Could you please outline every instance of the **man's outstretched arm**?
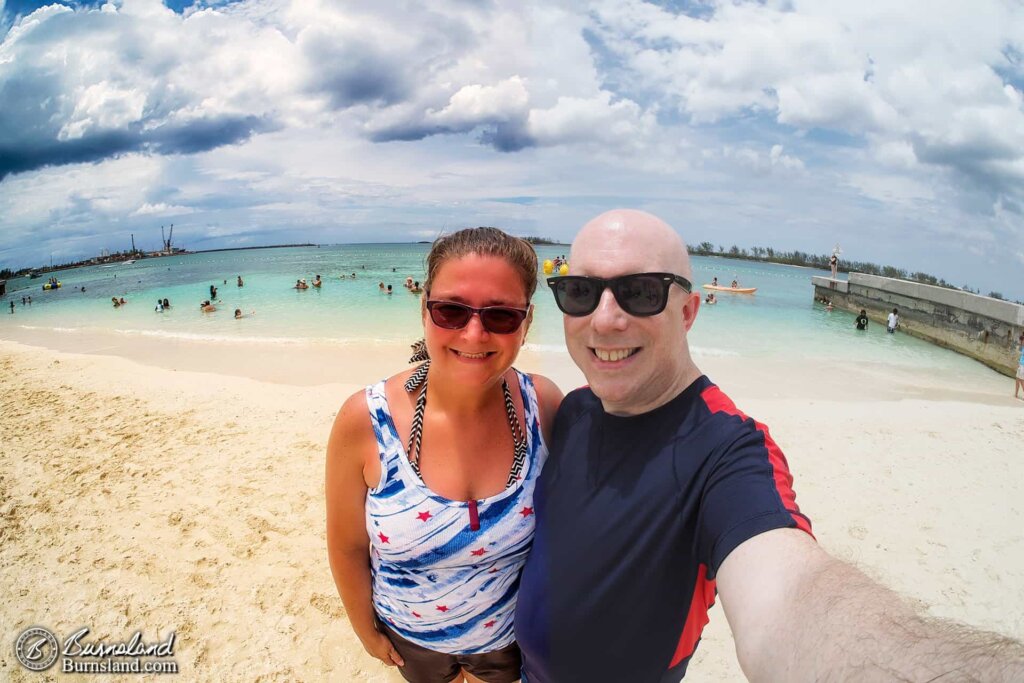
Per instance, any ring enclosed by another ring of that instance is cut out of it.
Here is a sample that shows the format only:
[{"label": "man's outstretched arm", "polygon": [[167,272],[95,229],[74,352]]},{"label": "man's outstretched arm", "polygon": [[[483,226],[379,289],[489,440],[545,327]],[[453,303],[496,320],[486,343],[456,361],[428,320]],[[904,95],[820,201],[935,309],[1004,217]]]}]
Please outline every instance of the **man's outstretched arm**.
[{"label": "man's outstretched arm", "polygon": [[958,623],[922,616],[912,609],[902,597],[874,581],[855,568],[826,554],[806,533],[791,529],[776,529],[751,538],[730,553],[717,572],[717,584],[722,604],[735,637],[738,660],[747,678],[753,681],[1024,681],[1024,643],[990,632],[980,631]]}]

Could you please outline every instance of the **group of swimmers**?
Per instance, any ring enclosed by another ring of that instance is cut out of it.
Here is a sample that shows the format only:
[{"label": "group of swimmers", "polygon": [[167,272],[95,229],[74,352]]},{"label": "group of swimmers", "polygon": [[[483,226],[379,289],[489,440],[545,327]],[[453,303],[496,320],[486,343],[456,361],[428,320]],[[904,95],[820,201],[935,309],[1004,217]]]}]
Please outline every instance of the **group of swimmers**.
[{"label": "group of swimmers", "polygon": [[[305,278],[297,279],[294,289],[299,290],[304,290],[309,289],[309,285],[307,283]],[[312,287],[319,288],[323,285],[322,280],[320,275],[316,274],[312,283]]]}]

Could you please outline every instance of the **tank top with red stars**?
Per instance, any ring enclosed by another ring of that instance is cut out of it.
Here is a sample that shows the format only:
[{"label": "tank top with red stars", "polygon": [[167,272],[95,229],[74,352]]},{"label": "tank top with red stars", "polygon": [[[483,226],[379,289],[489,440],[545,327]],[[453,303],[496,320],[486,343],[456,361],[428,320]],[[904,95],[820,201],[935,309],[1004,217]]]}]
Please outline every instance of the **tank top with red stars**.
[{"label": "tank top with red stars", "polygon": [[366,388],[366,397],[380,455],[382,477],[377,487],[368,492],[365,506],[367,531],[370,538],[373,604],[379,618],[405,639],[435,651],[456,654],[476,654],[504,648],[514,642],[513,625],[520,574],[534,537],[533,499],[535,484],[548,451],[542,437],[535,386],[527,375],[516,370],[524,405],[527,455],[519,480],[497,495],[477,501],[453,501],[431,491],[413,469],[393,421],[385,395],[384,380]]}]

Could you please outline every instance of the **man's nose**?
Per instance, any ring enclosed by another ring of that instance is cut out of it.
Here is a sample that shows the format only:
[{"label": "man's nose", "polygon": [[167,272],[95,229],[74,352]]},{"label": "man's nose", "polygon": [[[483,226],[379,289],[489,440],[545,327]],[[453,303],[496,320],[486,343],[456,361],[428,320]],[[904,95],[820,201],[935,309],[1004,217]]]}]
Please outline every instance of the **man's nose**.
[{"label": "man's nose", "polygon": [[595,330],[600,333],[623,330],[628,323],[629,316],[621,309],[610,288],[605,288],[601,295],[598,305],[591,317],[591,324]]}]

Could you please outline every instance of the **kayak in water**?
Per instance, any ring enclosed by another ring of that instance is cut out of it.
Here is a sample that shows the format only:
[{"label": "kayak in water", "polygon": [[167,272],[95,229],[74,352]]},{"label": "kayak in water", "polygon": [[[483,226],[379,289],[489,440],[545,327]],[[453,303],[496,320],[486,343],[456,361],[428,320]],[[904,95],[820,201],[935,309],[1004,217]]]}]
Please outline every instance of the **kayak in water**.
[{"label": "kayak in water", "polygon": [[708,284],[704,284],[703,288],[716,291],[720,291],[737,293],[752,294],[757,291],[757,287],[751,288],[733,287]]}]

